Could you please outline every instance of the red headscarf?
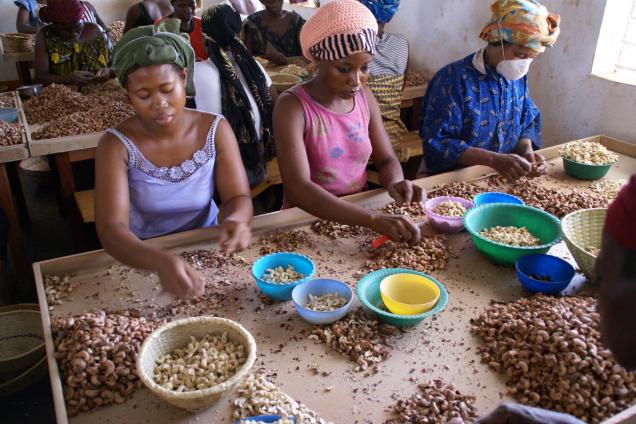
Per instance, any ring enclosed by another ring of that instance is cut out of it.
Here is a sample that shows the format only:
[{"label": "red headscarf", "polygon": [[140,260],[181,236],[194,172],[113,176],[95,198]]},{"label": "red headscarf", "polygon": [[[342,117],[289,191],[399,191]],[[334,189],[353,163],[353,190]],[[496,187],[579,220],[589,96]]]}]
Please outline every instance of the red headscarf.
[{"label": "red headscarf", "polygon": [[605,228],[611,235],[614,240],[629,249],[636,251],[636,174],[631,176],[629,183],[620,191],[617,197],[610,205],[607,212],[605,223]]},{"label": "red headscarf", "polygon": [[81,21],[84,13],[84,6],[80,0],[48,0],[47,5],[42,7],[39,12],[39,16],[42,21],[49,23],[72,25],[76,24]]}]

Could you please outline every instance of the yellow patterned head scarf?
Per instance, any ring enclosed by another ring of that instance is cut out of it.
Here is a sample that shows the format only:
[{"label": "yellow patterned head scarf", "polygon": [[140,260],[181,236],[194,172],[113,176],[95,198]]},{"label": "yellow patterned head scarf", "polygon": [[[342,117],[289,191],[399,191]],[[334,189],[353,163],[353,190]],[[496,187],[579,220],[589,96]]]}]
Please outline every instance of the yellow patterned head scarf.
[{"label": "yellow patterned head scarf", "polygon": [[481,32],[480,38],[488,42],[496,42],[503,41],[527,47],[539,52],[544,52],[546,47],[551,47],[555,44],[560,32],[560,15],[549,13],[547,9],[536,0],[496,0],[491,6],[493,15],[490,21]]},{"label": "yellow patterned head scarf", "polygon": [[176,19],[167,19],[156,25],[137,27],[124,34],[113,50],[113,65],[117,79],[124,85],[128,73],[135,68],[163,64],[174,64],[182,69],[187,68],[188,72],[186,83],[186,94],[193,97],[195,93],[193,80],[194,52],[189,42],[187,34],[179,34],[180,21]]}]

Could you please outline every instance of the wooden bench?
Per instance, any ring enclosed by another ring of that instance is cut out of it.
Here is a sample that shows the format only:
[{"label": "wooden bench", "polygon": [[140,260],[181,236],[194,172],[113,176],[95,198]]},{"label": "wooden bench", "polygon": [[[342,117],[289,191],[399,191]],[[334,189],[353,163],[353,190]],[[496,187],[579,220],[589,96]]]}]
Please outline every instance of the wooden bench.
[{"label": "wooden bench", "polygon": [[[85,224],[94,222],[95,218],[95,195],[94,190],[85,190],[83,191],[76,191],[74,194],[75,203],[81,217],[82,222]],[[252,198],[256,197],[268,188],[282,183],[278,163],[275,157],[268,165],[268,173],[264,181],[258,185],[254,187],[251,191]]]}]

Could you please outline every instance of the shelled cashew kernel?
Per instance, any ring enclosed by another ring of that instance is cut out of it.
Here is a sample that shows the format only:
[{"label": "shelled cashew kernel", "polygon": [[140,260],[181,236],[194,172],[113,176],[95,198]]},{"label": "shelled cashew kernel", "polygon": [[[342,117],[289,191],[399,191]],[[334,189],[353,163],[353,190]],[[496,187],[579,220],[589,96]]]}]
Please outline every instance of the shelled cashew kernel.
[{"label": "shelled cashew kernel", "polygon": [[247,357],[244,345],[228,339],[227,332],[217,335],[207,335],[200,339],[191,336],[191,341],[183,348],[176,349],[171,353],[159,356],[156,360],[156,365],[153,372],[153,378],[155,382],[165,389],[180,392],[187,392],[206,389],[222,383],[232,377],[245,362]]},{"label": "shelled cashew kernel", "polygon": [[341,308],[347,303],[347,299],[337,293],[327,293],[320,296],[315,296],[309,293],[308,299],[308,303],[304,305],[307,309],[315,311],[334,311]]},{"label": "shelled cashew kernel", "polygon": [[466,209],[461,203],[452,201],[445,201],[431,209],[432,212],[439,215],[450,217],[459,218],[463,217],[466,212]]},{"label": "shelled cashew kernel", "polygon": [[617,196],[619,192],[626,183],[626,180],[620,180],[612,181],[606,180],[604,181],[596,181],[590,185],[590,189],[594,192],[600,194],[604,197],[609,200],[613,200]]},{"label": "shelled cashew kernel", "polygon": [[579,163],[591,165],[607,165],[612,164],[618,161],[619,157],[617,154],[609,150],[604,146],[597,142],[592,142],[576,141],[568,143],[561,148],[559,152],[562,157]]},{"label": "shelled cashew kernel", "polygon": [[305,277],[305,275],[300,273],[296,271],[292,265],[289,265],[285,268],[279,266],[275,268],[266,270],[262,277],[263,280],[273,284],[285,284],[297,281]]},{"label": "shelled cashew kernel", "polygon": [[530,233],[526,227],[521,227],[507,226],[505,227],[499,226],[489,228],[485,229],[480,232],[481,236],[495,242],[520,247],[538,246],[541,245],[541,240],[536,237],[531,233]]}]

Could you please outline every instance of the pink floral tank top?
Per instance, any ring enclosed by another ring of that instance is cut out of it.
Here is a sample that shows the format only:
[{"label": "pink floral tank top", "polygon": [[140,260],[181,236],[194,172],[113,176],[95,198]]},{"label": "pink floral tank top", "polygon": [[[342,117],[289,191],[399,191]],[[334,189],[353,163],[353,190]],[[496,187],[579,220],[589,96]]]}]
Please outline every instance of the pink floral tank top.
[{"label": "pink floral tank top", "polygon": [[367,175],[366,168],[372,152],[372,147],[368,132],[370,119],[370,114],[364,90],[360,91],[354,98],[354,107],[352,111],[343,114],[331,111],[314,100],[300,84],[290,89],[300,100],[303,107],[305,117],[304,142],[308,158],[310,169],[311,180],[329,192],[337,196],[341,196],[357,193],[365,189],[367,182]]}]

